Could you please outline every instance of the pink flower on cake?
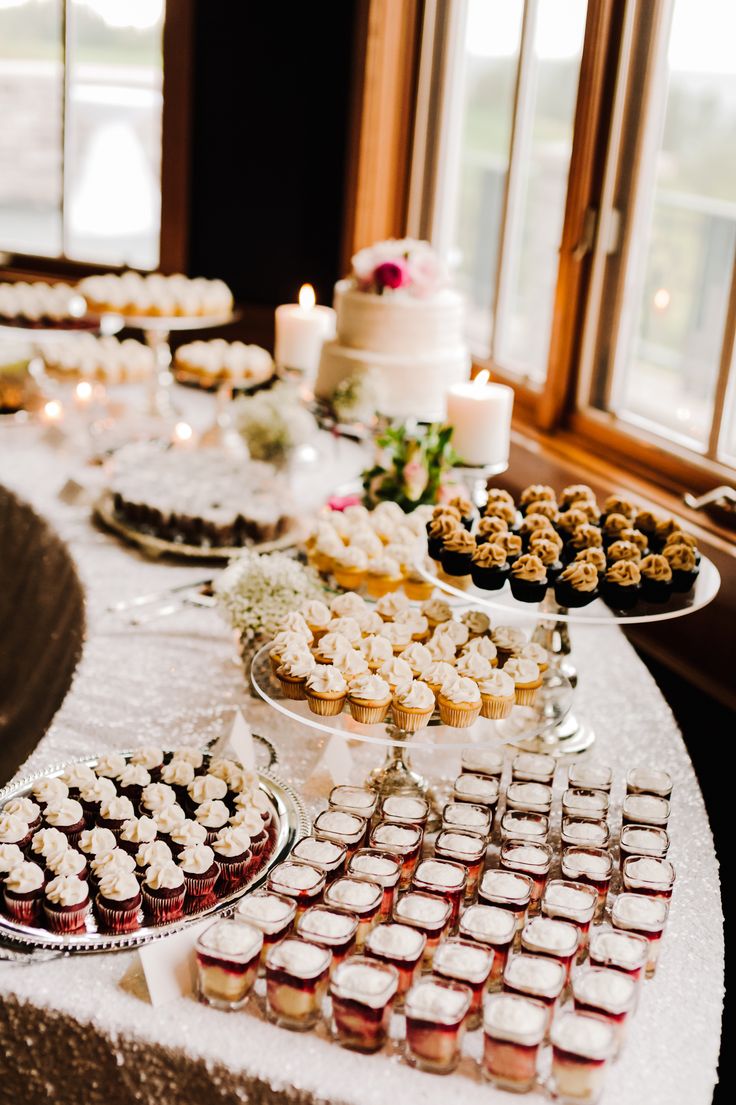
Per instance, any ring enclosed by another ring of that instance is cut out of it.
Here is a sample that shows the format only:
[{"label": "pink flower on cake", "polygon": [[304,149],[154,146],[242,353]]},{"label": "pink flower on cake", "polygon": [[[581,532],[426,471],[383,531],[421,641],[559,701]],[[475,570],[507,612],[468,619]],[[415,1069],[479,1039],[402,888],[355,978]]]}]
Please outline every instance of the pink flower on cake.
[{"label": "pink flower on cake", "polygon": [[418,297],[429,296],[438,290],[445,282],[445,276],[444,267],[435,253],[430,249],[419,249],[408,257],[409,276],[411,281],[413,294]]},{"label": "pink flower on cake", "polygon": [[379,293],[386,288],[394,290],[399,289],[409,282],[410,278],[408,266],[401,260],[383,262],[376,267],[373,274],[373,280]]}]

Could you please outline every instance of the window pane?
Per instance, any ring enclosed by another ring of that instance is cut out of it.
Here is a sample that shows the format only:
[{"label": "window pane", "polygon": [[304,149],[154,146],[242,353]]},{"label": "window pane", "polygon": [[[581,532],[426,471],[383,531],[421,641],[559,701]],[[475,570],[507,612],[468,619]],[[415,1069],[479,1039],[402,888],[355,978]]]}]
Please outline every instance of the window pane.
[{"label": "window pane", "polygon": [[668,80],[650,125],[659,129],[654,156],[644,167],[640,215],[633,239],[638,245],[626,277],[624,327],[618,351],[611,406],[620,415],[653,425],[656,430],[696,448],[707,447],[736,240],[736,51],[736,6],[724,0],[676,0],[668,48]]},{"label": "window pane", "polygon": [[61,252],[62,137],[63,68],[62,0],[1,0],[0,5],[0,197],[0,250],[55,256]]},{"label": "window pane", "polygon": [[69,7],[68,58],[69,80],[65,177],[65,249],[68,256],[79,259],[147,268],[157,267],[159,250],[161,150],[163,0],[71,0]]}]

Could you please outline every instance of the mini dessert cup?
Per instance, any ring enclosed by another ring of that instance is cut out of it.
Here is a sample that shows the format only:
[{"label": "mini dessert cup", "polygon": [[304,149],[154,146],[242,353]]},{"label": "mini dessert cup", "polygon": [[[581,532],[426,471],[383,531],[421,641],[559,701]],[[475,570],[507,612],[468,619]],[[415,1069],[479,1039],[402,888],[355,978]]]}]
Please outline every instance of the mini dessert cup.
[{"label": "mini dessert cup", "polygon": [[561,872],[563,880],[582,883],[596,889],[598,896],[598,904],[594,920],[600,920],[603,914],[613,871],[613,859],[610,853],[602,849],[577,846],[571,846],[563,852],[561,860]]},{"label": "mini dessert cup", "polygon": [[590,935],[589,948],[589,961],[591,966],[609,968],[626,974],[638,983],[641,979],[649,957],[649,944],[646,938],[633,932],[621,931],[603,925],[593,929]]},{"label": "mini dessert cup", "polygon": [[108,932],[122,934],[134,931],[139,927],[139,915],[142,899],[138,881],[134,874],[119,871],[104,875],[100,881],[96,902],[96,910],[102,927]]},{"label": "mini dessert cup", "polygon": [[476,942],[468,941],[458,938],[451,938],[442,942],[435,952],[433,964],[433,972],[436,977],[463,983],[471,990],[471,1002],[466,1017],[465,1027],[470,1031],[481,1024],[483,996],[490,977],[494,959],[493,950]]},{"label": "mini dessert cup", "polygon": [[424,829],[429,815],[429,805],[426,800],[418,796],[395,794],[389,794],[382,799],[380,810],[380,816],[382,820],[401,824],[414,825]]},{"label": "mini dessert cup", "polygon": [[220,920],[207,928],[200,936],[196,944],[198,995],[200,1000],[219,1009],[234,1010],[241,1008],[247,1001],[257,975],[263,940],[262,933],[255,927],[245,923],[231,920]]},{"label": "mini dessert cup", "polygon": [[546,886],[541,905],[541,912],[544,917],[565,921],[576,926],[579,933],[579,957],[580,959],[587,945],[590,926],[595,915],[598,903],[597,891],[592,887],[582,883],[575,883],[562,880],[550,880]]},{"label": "mini dessert cup", "polygon": [[549,816],[552,803],[552,788],[546,784],[534,782],[519,782],[510,782],[507,788],[506,795],[506,809],[526,812],[543,814]]},{"label": "mini dessert cup", "polygon": [[324,890],[326,879],[324,872],[308,864],[293,862],[289,860],[274,867],[269,874],[267,885],[270,892],[293,899],[295,903],[297,920],[308,907],[317,904]]},{"label": "mini dessert cup", "polygon": [[537,912],[550,870],[553,854],[552,846],[542,843],[532,843],[527,841],[509,840],[502,844],[500,854],[500,866],[506,870],[528,875],[532,879],[533,887],[529,909],[531,913]]},{"label": "mini dessert cup", "polygon": [[598,821],[607,819],[609,804],[609,797],[605,791],[577,788],[569,788],[562,794],[562,813],[564,818],[586,818]]},{"label": "mini dessert cup", "polygon": [[396,894],[401,875],[401,862],[398,857],[372,849],[360,849],[352,855],[347,867],[347,875],[366,878],[381,885],[384,893],[378,915],[377,923],[385,921],[391,917]]},{"label": "mini dessert cup", "polygon": [[469,900],[475,896],[479,880],[484,864],[487,846],[486,838],[476,834],[454,830],[442,830],[437,836],[435,842],[435,856],[440,859],[450,860],[463,865],[466,870],[465,898]]},{"label": "mini dessert cup", "polygon": [[416,826],[402,825],[391,822],[378,822],[371,831],[369,842],[372,849],[389,853],[399,858],[402,864],[400,883],[400,889],[405,889],[409,886],[417,864],[423,839],[423,831]]},{"label": "mini dessert cup", "polygon": [[581,846],[602,849],[608,849],[610,842],[610,830],[606,821],[590,820],[586,818],[574,817],[562,817],[560,839],[562,848]]},{"label": "mini dessert cup", "polygon": [[663,799],[670,800],[673,788],[673,781],[670,773],[660,768],[638,767],[633,769],[628,773],[626,781],[626,794],[643,794],[654,795]]},{"label": "mini dessert cup", "polygon": [[398,923],[410,926],[424,934],[426,941],[422,959],[422,969],[430,969],[436,949],[449,927],[452,908],[450,902],[443,898],[429,894],[411,891],[399,897],[394,907],[394,920]]},{"label": "mini dessert cup", "polygon": [[409,1063],[421,1070],[438,1074],[448,1074],[458,1066],[465,1019],[470,1006],[472,997],[469,988],[462,984],[433,978],[426,978],[418,981],[407,994],[405,1004],[406,1026],[406,1058]]},{"label": "mini dessert cup", "polygon": [[50,881],[46,887],[43,909],[47,924],[51,931],[57,933],[67,933],[76,931],[85,926],[86,917],[90,907],[90,899],[87,884],[73,875],[60,875]]},{"label": "mini dessert cup", "polygon": [[416,980],[419,972],[426,944],[426,936],[421,931],[406,924],[390,922],[378,925],[369,932],[365,947],[365,956],[389,964],[396,970],[398,978],[398,988],[396,994],[396,1006],[403,1004],[404,996]]},{"label": "mini dessert cup", "polygon": [[555,774],[556,762],[552,756],[535,753],[521,752],[514,756],[512,762],[512,782],[523,781],[542,783],[551,786]]},{"label": "mini dessert cup", "polygon": [[600,1097],[605,1076],[605,1065],[614,1053],[615,1045],[614,1031],[610,1023],[601,1018],[581,1013],[565,1013],[554,1022],[551,1032],[552,1052],[552,1076],[553,1092],[556,1098],[567,1104],[593,1105]]},{"label": "mini dessert cup", "polygon": [[331,954],[329,950],[296,938],[287,938],[269,949],[265,963],[266,983],[266,1009],[269,1019],[282,1027],[302,1031],[309,1029],[320,1019],[322,1002],[328,985]]},{"label": "mini dessert cup", "polygon": [[331,973],[354,949],[358,927],[358,918],[354,914],[335,910],[323,905],[317,905],[307,909],[298,920],[296,927],[297,936],[321,947],[329,949],[332,954]]},{"label": "mini dessert cup", "polygon": [[320,813],[313,822],[313,835],[318,839],[331,841],[344,846],[348,858],[364,843],[367,831],[368,823],[365,817],[338,809],[329,808]]},{"label": "mini dessert cup", "polygon": [[672,896],[676,875],[674,866],[668,860],[642,856],[631,856],[624,860],[622,868],[622,879],[623,889],[628,892],[644,894],[664,899],[668,901]]},{"label": "mini dessert cup", "polygon": [[376,810],[378,799],[376,792],[367,787],[344,785],[339,785],[332,788],[328,798],[329,806],[364,818],[369,821],[373,816]]},{"label": "mini dessert cup", "polygon": [[622,825],[635,824],[641,824],[666,829],[671,812],[669,800],[658,796],[641,793],[632,793],[625,796],[622,806]]},{"label": "mini dessert cup", "polygon": [[467,831],[483,837],[486,841],[490,837],[492,824],[492,810],[488,807],[462,801],[463,802],[451,802],[445,805],[442,812],[442,829],[463,832]]},{"label": "mini dessert cup", "polygon": [[493,777],[500,780],[504,766],[504,749],[496,749],[479,746],[462,750],[461,758],[461,772]]},{"label": "mini dessert cup", "polygon": [[356,951],[362,951],[369,932],[377,921],[383,898],[383,888],[377,883],[367,879],[350,876],[345,876],[337,879],[327,887],[324,893],[324,904],[337,910],[348,911],[357,917],[358,923],[355,939]]},{"label": "mini dessert cup", "polygon": [[553,958],[564,965],[566,973],[566,981],[570,976],[571,967],[576,957],[580,941],[580,933],[576,926],[566,921],[558,920],[543,916],[531,918],[526,924],[521,935],[521,948],[525,953]]},{"label": "mini dessert cup", "polygon": [[151,865],[147,870],[141,888],[143,904],[146,911],[155,923],[168,923],[181,915],[185,900],[186,890],[184,872],[171,860],[162,864]]},{"label": "mini dessert cup", "polygon": [[510,956],[505,967],[502,985],[504,992],[515,994],[522,997],[532,998],[544,1004],[547,1009],[547,1022],[545,1030],[549,1027],[558,1001],[566,983],[566,970],[564,964],[555,958],[539,955],[522,953]]},{"label": "mini dessert cup", "polygon": [[497,989],[500,985],[508,955],[514,940],[516,929],[516,919],[511,911],[488,905],[476,904],[468,907],[460,918],[459,937],[483,945],[493,951],[493,962],[488,982],[488,989]]},{"label": "mini dessert cup", "polygon": [[647,856],[651,858],[664,859],[669,849],[670,840],[666,830],[652,826],[632,824],[622,826],[619,845],[621,867],[629,856]]},{"label": "mini dessert cup", "polygon": [[521,932],[525,923],[534,887],[533,880],[526,874],[507,870],[493,869],[485,872],[479,884],[478,891],[479,903],[495,906],[513,914],[517,932]]},{"label": "mini dessert cup", "polygon": [[453,785],[452,798],[454,802],[466,802],[487,807],[492,815],[498,803],[499,795],[499,785],[498,778],[478,775],[474,773],[466,772],[456,778]]},{"label": "mini dessert cup", "polygon": [[458,923],[460,909],[465,893],[467,870],[462,864],[440,859],[427,859],[419,862],[412,880],[412,889],[424,893],[438,895],[451,904],[450,929],[454,929]]},{"label": "mini dessert cup", "polygon": [[656,971],[662,937],[668,914],[668,906],[665,900],[636,893],[625,892],[618,895],[612,907],[611,920],[614,929],[636,934],[645,937],[650,945],[645,972],[647,978],[653,977]]},{"label": "mini dessert cup", "polygon": [[179,855],[177,861],[184,873],[187,893],[190,898],[203,898],[213,893],[220,869],[212,849],[207,844],[198,844],[185,847]]},{"label": "mini dessert cup", "polygon": [[333,1036],[342,1046],[365,1053],[374,1053],[384,1045],[387,1039],[393,1003],[398,985],[398,974],[391,965],[356,956],[345,961],[333,972],[330,984],[330,993],[332,1000],[332,1019],[331,1024]]},{"label": "mini dessert cup", "polygon": [[549,833],[549,818],[543,814],[509,809],[503,815],[500,826],[502,842],[512,839],[546,843]]},{"label": "mini dessert cup", "polygon": [[484,1076],[500,1089],[521,1093],[529,1092],[534,1086],[537,1079],[538,1052],[546,1031],[548,1012],[543,1003],[509,993],[500,993],[489,996],[485,1003],[483,1019],[484,1041],[483,1056],[481,1062]]},{"label": "mini dessert cup", "polygon": [[570,765],[568,769],[568,786],[575,789],[580,788],[590,790],[600,790],[610,793],[613,777],[612,769],[608,766],[579,761]]},{"label": "mini dessert cup", "polygon": [[594,1014],[610,1021],[614,1029],[616,1050],[618,1053],[624,1041],[626,1021],[630,1013],[634,1010],[637,1000],[637,986],[635,980],[622,972],[601,967],[592,967],[575,973],[572,978],[572,992],[575,1012]]},{"label": "mini dessert cup", "polygon": [[234,921],[247,923],[260,931],[263,936],[263,946],[261,954],[261,964],[265,966],[265,959],[270,947],[282,940],[289,932],[296,913],[296,901],[292,898],[271,892],[262,892],[255,894],[247,895],[240,900],[233,916]]},{"label": "mini dessert cup", "polygon": [[328,879],[334,878],[344,871],[347,852],[345,845],[331,840],[321,839],[312,836],[304,838],[297,842],[291,852],[291,859],[306,863],[325,872]]}]

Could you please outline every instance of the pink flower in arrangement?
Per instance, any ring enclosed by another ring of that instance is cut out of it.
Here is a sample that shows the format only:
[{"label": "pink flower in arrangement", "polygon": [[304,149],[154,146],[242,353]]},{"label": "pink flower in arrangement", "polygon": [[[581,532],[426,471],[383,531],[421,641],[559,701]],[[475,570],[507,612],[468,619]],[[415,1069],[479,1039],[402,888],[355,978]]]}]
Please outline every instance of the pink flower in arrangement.
[{"label": "pink flower in arrangement", "polygon": [[429,476],[426,465],[419,459],[408,460],[402,471],[402,478],[407,498],[414,503],[419,500],[427,486]]},{"label": "pink flower in arrangement", "polygon": [[341,512],[350,506],[359,505],[362,501],[361,495],[356,494],[341,496],[333,496],[328,500],[327,505],[330,510]]},{"label": "pink flower in arrangement", "polygon": [[408,267],[402,259],[393,261],[385,261],[375,267],[373,274],[373,280],[379,291],[388,288],[395,290],[405,285],[410,279]]}]

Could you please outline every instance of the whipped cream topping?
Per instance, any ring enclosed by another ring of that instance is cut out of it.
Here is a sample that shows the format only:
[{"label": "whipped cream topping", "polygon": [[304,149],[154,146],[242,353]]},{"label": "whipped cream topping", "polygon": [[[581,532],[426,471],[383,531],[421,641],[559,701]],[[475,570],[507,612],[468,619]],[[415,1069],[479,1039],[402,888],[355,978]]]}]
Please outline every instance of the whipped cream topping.
[{"label": "whipped cream topping", "polygon": [[579,940],[578,929],[573,925],[565,921],[538,915],[527,922],[522,933],[522,945],[526,950],[558,953],[564,955],[570,954],[577,948]]},{"label": "whipped cream topping", "polygon": [[375,881],[386,886],[394,885],[398,878],[400,870],[399,864],[393,859],[380,853],[358,852],[350,859],[349,874],[368,875]]},{"label": "whipped cream topping", "polygon": [[404,660],[411,668],[414,675],[422,675],[433,662],[432,655],[428,649],[422,643],[414,641],[400,652],[400,659]]},{"label": "whipped cream topping", "polygon": [[461,918],[460,935],[471,935],[476,939],[480,939],[491,944],[505,944],[510,942],[513,937],[516,927],[516,920],[512,911],[490,905],[476,904],[468,907]]},{"label": "whipped cream topping", "polygon": [[367,942],[367,950],[374,954],[381,956],[413,960],[418,959],[424,949],[425,937],[421,932],[414,928],[398,923],[385,923],[374,928],[369,935]]},{"label": "whipped cream topping", "polygon": [[381,1009],[391,998],[396,991],[398,984],[397,976],[389,969],[376,963],[354,959],[342,963],[336,969],[332,977],[332,991],[345,999],[354,1001],[375,1009]]},{"label": "whipped cream topping", "polygon": [[119,775],[118,780],[121,787],[142,787],[148,785],[151,780],[150,774],[144,766],[139,764],[135,764],[130,762]]},{"label": "whipped cream topping", "polygon": [[625,877],[633,882],[644,883],[661,889],[668,888],[674,880],[674,869],[670,861],[647,857],[630,857],[625,863]]},{"label": "whipped cream topping", "polygon": [[163,807],[152,812],[152,816],[159,832],[166,834],[170,834],[178,824],[185,820],[185,813],[182,807],[175,803]]},{"label": "whipped cream topping", "polygon": [[344,847],[335,842],[325,839],[308,838],[304,838],[295,845],[292,851],[292,855],[295,859],[321,867],[328,867],[340,861],[345,855]]},{"label": "whipped cream topping", "polygon": [[535,683],[539,680],[540,676],[539,667],[533,660],[520,657],[512,657],[506,661],[503,671],[513,679],[516,685],[523,686]]},{"label": "whipped cream topping", "polygon": [[147,816],[143,816],[138,818],[133,818],[124,823],[121,833],[121,839],[133,843],[148,843],[155,839],[157,832],[157,825],[153,818]]},{"label": "whipped cream topping", "polygon": [[117,778],[127,764],[123,754],[112,752],[104,755],[98,758],[95,770],[97,775],[113,779]]},{"label": "whipped cream topping", "polygon": [[279,631],[290,631],[298,634],[311,643],[313,640],[313,633],[309,628],[302,614],[297,611],[292,611],[285,615],[281,620],[278,626]]},{"label": "whipped cream topping", "polygon": [[317,646],[323,651],[323,645],[325,641],[330,641],[334,639],[344,638],[350,646],[355,646],[360,640],[362,635],[360,626],[357,619],[349,615],[345,615],[333,618],[328,631]]},{"label": "whipped cream topping", "polygon": [[89,895],[87,884],[73,874],[67,873],[60,873],[47,884],[45,893],[48,901],[61,906],[72,906],[79,905],[88,900]]},{"label": "whipped cream topping", "polygon": [[515,1042],[528,1046],[541,1042],[545,1034],[548,1014],[543,1006],[516,995],[503,993],[493,995],[484,1008],[484,1031],[493,1038]]},{"label": "whipped cream topping", "polygon": [[2,813],[0,816],[0,843],[17,843],[24,840],[29,835],[30,831],[29,825],[26,819],[19,814],[11,813]]},{"label": "whipped cream topping", "polygon": [[79,852],[70,848],[67,850],[47,859],[47,867],[55,875],[60,875],[79,876],[86,867],[87,862],[84,856]]},{"label": "whipped cream topping", "polygon": [[464,802],[452,802],[445,806],[443,813],[443,827],[449,826],[467,828],[482,833],[487,833],[489,825],[489,814],[483,807]]},{"label": "whipped cream topping", "polygon": [[518,954],[508,959],[503,978],[516,988],[527,990],[531,992],[550,996],[559,994],[564,984],[566,972],[564,965],[556,959],[538,955]]},{"label": "whipped cream topping", "polygon": [[260,951],[263,941],[262,933],[252,926],[241,921],[222,920],[216,922],[204,931],[199,938],[198,944],[207,953],[217,952],[225,956],[234,956],[247,960],[252,958]]},{"label": "whipped cream topping", "polygon": [[512,626],[497,626],[492,631],[492,638],[497,647],[510,652],[521,649],[527,642],[527,636],[522,630]]},{"label": "whipped cream topping", "polygon": [[349,591],[335,597],[331,602],[330,607],[333,615],[337,617],[358,617],[360,613],[364,612],[366,608],[365,600],[361,596],[354,592]]},{"label": "whipped cream topping", "polygon": [[427,802],[423,799],[405,795],[396,794],[387,796],[384,800],[381,808],[382,814],[385,818],[417,821],[426,819],[428,812]]},{"label": "whipped cream topping", "polygon": [[142,790],[141,800],[143,807],[150,811],[155,811],[176,803],[176,794],[172,787],[164,783],[150,783]]},{"label": "whipped cream topping", "polygon": [[428,978],[415,984],[406,996],[406,1009],[409,1016],[434,1022],[453,1024],[457,1022],[465,1015],[470,1001],[468,990],[450,989]]},{"label": "whipped cream topping", "polygon": [[108,852],[103,852],[96,855],[90,864],[92,870],[96,877],[101,880],[105,875],[115,872],[130,873],[135,870],[136,863],[133,857],[121,849],[116,847]]},{"label": "whipped cream topping", "polygon": [[345,678],[340,670],[333,665],[319,664],[309,675],[307,679],[307,687],[318,695],[341,695],[347,692],[347,684]]},{"label": "whipped cream topping", "polygon": [[598,1007],[615,1015],[630,1009],[633,1003],[636,989],[636,984],[630,976],[620,971],[594,967],[576,974],[573,983],[574,997],[583,1003]]},{"label": "whipped cream topping", "polygon": [[204,874],[208,872],[215,862],[214,850],[206,844],[195,844],[184,848],[177,859],[183,871],[190,874]]},{"label": "whipped cream topping", "polygon": [[231,826],[222,830],[214,840],[212,846],[215,853],[228,858],[238,857],[247,853],[250,848],[250,837],[244,828]]},{"label": "whipped cream topping", "polygon": [[87,764],[73,764],[60,775],[61,780],[70,788],[82,789],[82,787],[94,782],[96,777],[94,772]]},{"label": "whipped cream topping", "polygon": [[401,897],[396,904],[394,912],[397,919],[435,926],[445,923],[450,913],[450,904],[441,897],[428,894],[409,892]]},{"label": "whipped cream topping", "polygon": [[322,974],[329,966],[331,954],[328,950],[302,940],[287,938],[269,950],[267,961],[267,970],[280,970],[299,978],[311,978]]},{"label": "whipped cream topping", "polygon": [[225,825],[228,821],[230,816],[229,810],[225,803],[217,799],[208,799],[197,806],[195,813],[195,817],[198,823],[210,829],[218,828]]},{"label": "whipped cream topping", "polygon": [[423,671],[423,680],[428,684],[439,687],[446,681],[455,677],[457,673],[452,664],[446,661],[434,661]]},{"label": "whipped cream topping", "polygon": [[106,820],[121,821],[127,821],[133,818],[135,813],[132,802],[127,797],[121,796],[117,796],[102,803],[100,810],[100,817]]},{"label": "whipped cream topping", "polygon": [[497,658],[497,647],[489,637],[472,637],[462,651],[464,656],[470,653],[476,653],[492,662]]},{"label": "whipped cream topping", "polygon": [[384,637],[377,635],[371,635],[362,639],[359,646],[361,652],[370,667],[374,669],[391,660],[393,654],[393,650],[389,641]]},{"label": "whipped cream topping", "polygon": [[164,889],[176,889],[182,887],[185,883],[184,872],[171,859],[163,862],[152,863],[148,868],[145,877],[145,884],[153,890]]},{"label": "whipped cream topping", "polygon": [[593,1060],[604,1060],[612,1054],[614,1046],[614,1031],[609,1022],[597,1017],[572,1012],[564,1014],[553,1022],[551,1030],[551,1040],[554,1047],[566,1052]]},{"label": "whipped cream topping", "polygon": [[592,879],[604,879],[610,874],[611,864],[610,857],[607,853],[599,854],[591,850],[581,851],[575,851],[570,849],[563,856],[563,875],[574,878],[584,875]]},{"label": "whipped cream topping", "polygon": [[37,831],[34,835],[31,845],[31,849],[34,854],[41,855],[45,859],[64,851],[70,847],[68,837],[58,829],[52,828],[45,828]]},{"label": "whipped cream topping", "polygon": [[382,898],[382,887],[372,882],[364,879],[344,877],[338,879],[329,886],[325,893],[325,901],[331,904],[336,904],[360,912],[372,908]]},{"label": "whipped cream topping", "polygon": [[114,781],[110,778],[105,776],[101,776],[80,788],[80,797],[83,802],[92,804],[96,803],[100,804],[116,796],[116,786]]},{"label": "whipped cream topping", "polygon": [[182,747],[174,749],[172,759],[181,760],[190,763],[196,771],[203,765],[203,754],[198,749]]},{"label": "whipped cream topping", "polygon": [[68,786],[60,778],[54,777],[45,777],[36,781],[32,786],[32,793],[34,798],[43,805],[59,802],[68,797]]},{"label": "whipped cream topping", "polygon": [[436,631],[426,646],[433,661],[454,662],[457,649],[453,638],[448,634],[443,634]]},{"label": "whipped cream topping", "polygon": [[372,841],[377,844],[389,846],[403,851],[415,847],[419,840],[419,833],[416,827],[385,822],[377,824],[372,835]]},{"label": "whipped cream topping", "polygon": [[376,611],[383,617],[389,620],[395,618],[398,614],[408,610],[410,605],[408,597],[401,591],[395,591],[387,594],[381,597],[376,604]]},{"label": "whipped cream topping", "polygon": [[392,646],[392,648],[406,648],[410,644],[412,637],[412,630],[411,626],[401,622],[386,622],[382,626],[378,634],[386,639]]},{"label": "whipped cream topping", "polygon": [[328,625],[331,619],[332,615],[330,610],[326,604],[320,600],[307,600],[300,609],[302,616],[310,628],[323,629]]},{"label": "whipped cream topping", "polygon": [[491,805],[497,802],[499,794],[499,786],[498,779],[494,777],[487,777],[467,772],[460,775],[455,781],[454,790],[457,795],[470,798],[480,804]]},{"label": "whipped cream topping", "polygon": [[291,679],[305,680],[314,669],[316,665],[316,661],[311,653],[306,649],[288,648],[282,652],[278,673]]},{"label": "whipped cream topping", "polygon": [[493,952],[481,945],[462,940],[450,939],[442,943],[436,950],[433,962],[433,971],[442,976],[477,984],[488,977],[493,963]]},{"label": "whipped cream topping", "polygon": [[45,812],[45,817],[50,826],[74,826],[83,821],[84,814],[81,804],[73,799],[65,798],[58,802],[47,806]]},{"label": "whipped cream topping", "polygon": [[172,854],[171,849],[167,843],[163,841],[158,840],[142,845],[138,850],[135,858],[137,866],[141,868],[156,864],[166,863],[172,859]]},{"label": "whipped cream topping", "polygon": [[44,881],[44,873],[40,866],[31,862],[23,861],[12,868],[7,875],[5,881],[6,890],[22,895],[32,893],[41,889]]},{"label": "whipped cream topping", "polygon": [[173,759],[163,767],[161,774],[161,778],[164,783],[169,785],[188,786],[194,778],[194,768],[188,761],[181,759]]},{"label": "whipped cream topping", "polygon": [[528,878],[522,875],[497,869],[485,871],[481,881],[480,890],[485,898],[492,899],[500,899],[519,902],[528,901],[530,893],[530,886]]},{"label": "whipped cream topping", "polygon": [[24,861],[24,855],[20,848],[15,844],[9,844],[0,844],[0,876],[6,874],[16,866]]},{"label": "whipped cream topping", "polygon": [[345,811],[329,809],[322,812],[318,817],[315,826],[320,832],[326,832],[348,836],[352,836],[363,828],[364,824],[362,818]]},{"label": "whipped cream topping", "polygon": [[284,650],[290,647],[297,648],[302,648],[307,647],[309,643],[303,635],[290,630],[283,630],[276,634],[271,643],[270,655],[274,657],[279,657]]},{"label": "whipped cream topping", "polygon": [[435,702],[434,694],[431,689],[426,683],[413,679],[408,683],[403,685],[397,689],[395,699],[400,707],[422,711],[432,710]]},{"label": "whipped cream topping", "polygon": [[336,940],[345,940],[354,935],[357,927],[354,918],[347,913],[334,911],[324,908],[314,907],[305,913],[298,926],[299,935],[308,939],[319,937]]},{"label": "whipped cream topping", "polygon": [[187,789],[189,796],[194,803],[198,805],[212,799],[223,799],[227,793],[227,784],[224,780],[212,775],[208,774],[203,776],[199,776],[192,780]]},{"label": "whipped cream topping", "polygon": [[206,843],[207,837],[207,830],[205,826],[194,820],[186,818],[182,818],[172,827],[169,836],[172,842],[183,847],[187,847],[195,844]]},{"label": "whipped cream topping", "polygon": [[451,639],[457,648],[461,648],[465,646],[469,639],[469,629],[464,623],[451,620],[439,625],[435,630],[434,637],[446,635]]},{"label": "whipped cream topping", "polygon": [[652,820],[665,821],[669,814],[669,802],[665,799],[654,795],[642,794],[629,794],[624,798],[623,809],[629,819],[639,822],[648,822]]},{"label": "whipped cream topping", "polygon": [[279,927],[290,921],[294,914],[295,908],[293,901],[281,897],[275,894],[266,892],[246,896],[239,902],[235,916],[237,920],[245,920],[267,932],[275,931]]},{"label": "whipped cream topping", "polygon": [[114,870],[105,873],[100,880],[99,887],[100,896],[111,901],[121,902],[138,899],[139,894],[139,884],[134,874],[121,870]]},{"label": "whipped cream topping", "polygon": [[351,647],[341,656],[335,658],[334,665],[348,681],[352,682],[354,678],[368,672],[368,665],[366,660],[360,651]]},{"label": "whipped cream topping", "polygon": [[635,934],[613,929],[596,928],[591,931],[590,938],[590,956],[597,961],[609,962],[628,970],[634,970],[643,965],[648,956],[648,943],[645,938]]},{"label": "whipped cream topping", "polygon": [[462,866],[441,860],[429,859],[420,862],[416,869],[414,877],[417,883],[423,883],[427,885],[438,886],[450,889],[456,889],[465,883],[466,874]]},{"label": "whipped cream topping", "polygon": [[607,842],[608,834],[605,824],[592,820],[575,819],[565,818],[563,826],[564,836],[567,841],[572,841],[593,846],[602,846]]},{"label": "whipped cream topping", "polygon": [[230,818],[230,824],[234,826],[241,827],[246,831],[251,838],[259,837],[263,832],[263,820],[257,808],[250,806],[239,808],[235,814]]}]

